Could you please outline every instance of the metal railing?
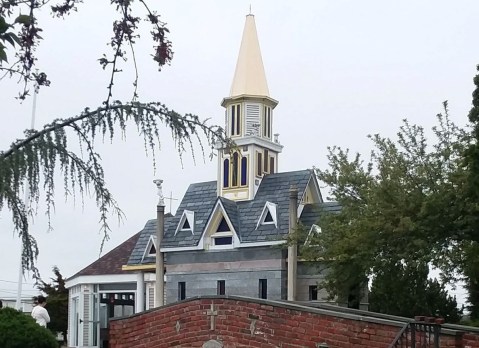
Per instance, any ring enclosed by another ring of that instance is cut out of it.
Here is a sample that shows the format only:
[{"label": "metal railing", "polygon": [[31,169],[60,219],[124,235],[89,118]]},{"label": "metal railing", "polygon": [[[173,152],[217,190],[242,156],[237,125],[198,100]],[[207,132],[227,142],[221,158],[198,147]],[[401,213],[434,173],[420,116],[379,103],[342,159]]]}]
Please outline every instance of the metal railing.
[{"label": "metal railing", "polygon": [[400,331],[397,335],[394,340],[389,346],[389,348],[440,348],[440,340],[441,324],[445,322],[443,319],[424,317],[415,317],[415,321],[407,323]]}]

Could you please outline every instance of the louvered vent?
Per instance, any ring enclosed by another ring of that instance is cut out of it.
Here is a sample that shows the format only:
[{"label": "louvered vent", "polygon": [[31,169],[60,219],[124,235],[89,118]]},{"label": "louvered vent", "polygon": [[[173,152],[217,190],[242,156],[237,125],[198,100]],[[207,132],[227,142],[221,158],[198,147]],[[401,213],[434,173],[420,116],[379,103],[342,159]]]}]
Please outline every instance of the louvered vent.
[{"label": "louvered vent", "polygon": [[90,318],[90,295],[88,294],[84,294],[83,301],[83,318],[84,322],[83,329],[83,342],[85,346],[89,344],[89,332],[90,324],[89,326]]},{"label": "louvered vent", "polygon": [[248,136],[255,135],[259,135],[260,123],[260,104],[246,104],[246,135]]}]

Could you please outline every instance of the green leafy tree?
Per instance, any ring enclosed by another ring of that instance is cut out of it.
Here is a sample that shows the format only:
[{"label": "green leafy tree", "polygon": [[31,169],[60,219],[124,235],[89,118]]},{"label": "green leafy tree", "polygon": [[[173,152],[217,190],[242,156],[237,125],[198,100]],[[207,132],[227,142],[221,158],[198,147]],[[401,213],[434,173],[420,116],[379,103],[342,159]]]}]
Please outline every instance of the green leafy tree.
[{"label": "green leafy tree", "polygon": [[[132,100],[127,102],[114,100],[115,76],[122,71],[121,66],[127,60],[129,51],[136,73],[135,43],[139,38],[138,29],[142,21],[135,11],[143,11],[141,15],[151,27],[151,38],[153,45],[152,57],[159,69],[170,63],[173,53],[170,42],[167,37],[169,31],[156,12],[152,11],[143,0],[136,1],[141,6],[133,6],[135,1],[111,0],[111,4],[118,17],[113,23],[113,33],[108,45],[112,51],[98,59],[102,69],[110,71],[107,93],[102,104],[94,108],[87,108],[75,115],[57,119],[38,130],[25,130],[23,139],[14,140],[9,148],[0,152],[0,211],[6,207],[11,211],[15,229],[23,243],[23,266],[25,270],[32,270],[35,278],[40,277],[34,263],[38,255],[37,243],[29,231],[28,215],[36,210],[40,200],[44,200],[49,221],[54,207],[55,179],[58,171],[63,178],[62,183],[66,196],[93,195],[97,204],[105,242],[109,232],[108,218],[111,214],[121,219],[124,215],[106,184],[100,155],[95,145],[98,138],[111,140],[115,136],[123,138],[129,125],[137,130],[144,139],[145,151],[154,154],[160,142],[159,127],[164,126],[170,129],[180,157],[188,150],[199,149],[205,156],[204,138],[212,150],[214,144],[219,141],[229,144],[221,127],[210,125],[193,114],[181,115],[158,102],[141,102],[137,93],[138,74],[134,79]],[[31,88],[42,88],[50,85],[47,75],[39,66],[34,52],[43,39],[41,26],[36,15],[43,8],[49,6],[54,16],[63,18],[73,11],[77,11],[82,0],[65,0],[51,7],[48,0],[9,0],[0,2],[0,73],[19,78],[22,83],[19,99],[28,97]],[[23,201],[21,194],[27,187],[30,195],[27,203]],[[71,143],[78,140],[81,151],[72,150]]]},{"label": "green leafy tree", "polygon": [[[471,135],[472,141],[468,148],[465,151],[463,164],[467,173],[467,183],[463,203],[466,218],[462,221],[464,234],[464,256],[462,259],[466,285],[468,292],[468,296],[470,315],[471,319],[475,320],[479,320],[479,220],[479,74],[474,77],[474,83],[476,87],[473,92],[472,107],[469,113],[468,117],[472,127]],[[479,64],[477,68],[479,71]]]},{"label": "green leafy tree", "polygon": [[59,267],[53,267],[54,278],[50,278],[51,282],[47,283],[42,279],[36,287],[47,296],[47,308],[51,319],[48,327],[54,334],[61,333],[63,337],[63,341],[66,342],[67,338],[68,322],[68,289],[65,288],[65,280],[60,272]]},{"label": "green leafy tree", "polygon": [[0,310],[0,347],[5,348],[24,348],[28,347],[37,348],[57,348],[58,344],[54,336],[50,331],[39,325],[35,321],[32,317],[12,308],[4,308]]},{"label": "green leafy tree", "polygon": [[444,286],[437,280],[428,278],[429,272],[429,268],[427,264],[421,263],[412,263],[408,264],[400,263],[391,263],[386,265],[377,271],[373,278],[369,298],[369,308],[371,311],[407,317],[414,317],[415,315],[438,316],[443,318],[450,323],[457,323],[461,320],[462,312],[458,309],[456,299],[448,294]]},{"label": "green leafy tree", "polygon": [[[324,285],[332,296],[347,297],[352,285],[362,282],[365,277],[372,277],[393,272],[390,265],[426,265],[430,263],[440,268],[448,280],[458,271],[463,272],[464,268],[459,259],[463,255],[464,235],[458,223],[462,218],[463,210],[462,194],[464,190],[465,172],[461,166],[462,156],[469,143],[468,134],[450,121],[446,102],[443,114],[437,115],[438,125],[432,130],[436,139],[429,145],[422,127],[410,124],[405,120],[398,133],[396,141],[376,135],[370,136],[374,146],[370,159],[365,162],[358,153],[351,158],[349,151],[334,147],[329,149],[329,169],[317,171],[319,178],[331,187],[331,198],[343,205],[340,214],[323,214],[319,223],[322,229],[316,244],[323,246],[316,256],[329,262],[330,267]],[[392,290],[390,296],[401,297],[404,289],[400,286]],[[430,308],[431,313],[435,312],[435,308]]]}]

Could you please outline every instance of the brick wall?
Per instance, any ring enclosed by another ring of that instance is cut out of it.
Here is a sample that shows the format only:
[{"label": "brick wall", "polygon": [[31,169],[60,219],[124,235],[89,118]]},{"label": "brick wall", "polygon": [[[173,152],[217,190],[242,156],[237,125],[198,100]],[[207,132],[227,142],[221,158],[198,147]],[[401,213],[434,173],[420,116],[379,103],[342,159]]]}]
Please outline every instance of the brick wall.
[{"label": "brick wall", "polygon": [[[388,347],[405,322],[381,318],[368,317],[354,312],[348,313],[331,310],[312,308],[289,303],[234,297],[213,297],[192,298],[192,299],[110,322],[110,348],[202,347],[206,342],[213,340],[206,347],[317,347],[322,343],[326,343],[328,347],[358,348]],[[470,348],[479,348],[479,334],[448,329],[442,330],[441,347]]]}]

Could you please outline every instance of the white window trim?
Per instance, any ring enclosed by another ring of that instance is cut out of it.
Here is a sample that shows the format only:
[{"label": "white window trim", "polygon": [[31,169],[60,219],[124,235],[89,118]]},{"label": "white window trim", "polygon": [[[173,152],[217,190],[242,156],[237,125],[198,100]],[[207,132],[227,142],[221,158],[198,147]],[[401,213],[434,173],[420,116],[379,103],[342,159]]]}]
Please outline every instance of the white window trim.
[{"label": "white window trim", "polygon": [[[277,229],[277,205],[274,203],[267,201],[264,207],[257,224],[256,229],[258,229],[260,225],[269,225],[274,224]],[[268,212],[271,214],[273,221],[269,222],[264,221],[266,217]]]},{"label": "white window trim", "polygon": [[307,237],[304,243],[305,246],[320,246],[317,244],[309,244],[311,243],[312,233],[314,233],[318,235],[322,233],[321,227],[315,224],[314,223],[311,227]]},{"label": "white window trim", "polygon": [[[175,236],[179,231],[191,231],[192,234],[194,234],[194,220],[195,222],[194,215],[194,211],[184,210],[179,222],[179,223],[175,232]],[[190,228],[185,228],[187,229],[182,228],[187,219],[189,226],[190,224]]]},{"label": "white window trim", "polygon": [[151,235],[149,239],[145,249],[142,257],[142,261],[147,257],[156,257],[156,252],[155,255],[149,253],[150,250],[152,245],[157,249],[156,236],[157,235]]}]

